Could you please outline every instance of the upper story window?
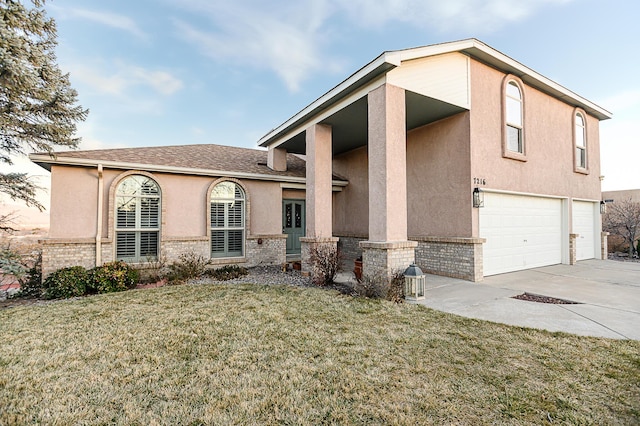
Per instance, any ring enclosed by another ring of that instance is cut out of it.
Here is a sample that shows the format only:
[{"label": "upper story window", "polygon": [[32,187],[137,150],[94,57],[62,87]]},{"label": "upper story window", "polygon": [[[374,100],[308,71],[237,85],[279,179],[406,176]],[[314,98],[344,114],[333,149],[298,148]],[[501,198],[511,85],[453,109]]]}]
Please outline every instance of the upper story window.
[{"label": "upper story window", "polygon": [[131,262],[140,262],[157,260],[159,252],[160,214],[161,197],[159,185],[151,178],[141,175],[132,175],[122,180],[117,187],[115,195],[116,219],[115,224],[116,246],[116,259]]},{"label": "upper story window", "polygon": [[242,257],[244,254],[245,232],[245,207],[246,201],[245,192],[239,184],[229,181],[225,181],[218,184],[212,189],[210,199],[211,257]]},{"label": "upper story window", "polygon": [[524,154],[523,127],[523,99],[521,89],[515,81],[509,81],[506,87],[505,96],[506,118],[506,149],[512,152]]},{"label": "upper story window", "polygon": [[575,145],[575,167],[578,169],[587,169],[587,152],[586,123],[583,115],[581,112],[577,112],[574,117],[575,123],[574,133]]}]

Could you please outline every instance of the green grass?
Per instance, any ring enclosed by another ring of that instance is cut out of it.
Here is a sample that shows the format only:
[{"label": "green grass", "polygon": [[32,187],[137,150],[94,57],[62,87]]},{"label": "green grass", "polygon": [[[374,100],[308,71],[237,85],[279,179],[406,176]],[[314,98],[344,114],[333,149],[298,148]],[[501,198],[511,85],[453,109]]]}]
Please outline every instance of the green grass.
[{"label": "green grass", "polygon": [[244,285],[228,286],[176,286],[103,295],[49,304],[17,307],[1,310],[2,340],[0,347],[0,424],[296,424],[546,424],[549,415],[554,424],[638,424],[640,420],[640,342],[589,338],[518,328],[458,317],[417,306],[354,298],[319,289]]}]

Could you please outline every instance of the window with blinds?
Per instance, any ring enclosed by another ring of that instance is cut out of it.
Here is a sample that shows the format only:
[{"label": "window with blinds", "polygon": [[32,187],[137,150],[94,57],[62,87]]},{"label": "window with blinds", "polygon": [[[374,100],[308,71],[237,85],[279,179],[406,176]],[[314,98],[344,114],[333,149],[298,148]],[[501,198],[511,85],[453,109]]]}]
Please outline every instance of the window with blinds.
[{"label": "window with blinds", "polygon": [[115,196],[116,216],[115,232],[116,236],[116,259],[134,263],[157,260],[159,252],[160,212],[160,204],[161,198],[159,186],[153,179],[140,175],[133,175],[126,178],[118,185]]},{"label": "window with blinds", "polygon": [[217,184],[211,192],[210,207],[211,249],[211,257],[240,257],[244,255],[245,228],[245,194],[242,188],[236,183],[227,181]]}]

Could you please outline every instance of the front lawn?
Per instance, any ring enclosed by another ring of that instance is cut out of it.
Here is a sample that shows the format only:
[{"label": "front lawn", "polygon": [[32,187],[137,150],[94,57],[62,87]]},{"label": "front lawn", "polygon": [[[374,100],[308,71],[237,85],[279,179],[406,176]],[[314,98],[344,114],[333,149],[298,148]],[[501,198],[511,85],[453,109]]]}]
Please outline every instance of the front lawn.
[{"label": "front lawn", "polygon": [[355,298],[315,288],[244,285],[185,285],[94,296],[43,305],[22,306],[0,310],[2,341],[0,345],[0,424],[309,424],[546,424],[638,424],[640,420],[640,342],[581,337],[519,328],[458,317],[417,306]]}]

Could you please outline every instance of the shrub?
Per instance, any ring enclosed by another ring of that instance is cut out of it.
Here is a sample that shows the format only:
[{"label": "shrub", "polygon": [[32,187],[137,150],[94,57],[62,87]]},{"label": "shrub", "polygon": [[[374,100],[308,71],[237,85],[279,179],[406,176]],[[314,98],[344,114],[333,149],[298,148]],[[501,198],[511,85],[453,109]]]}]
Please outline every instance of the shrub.
[{"label": "shrub", "polygon": [[54,272],[46,278],[43,284],[43,298],[48,299],[67,298],[85,295],[89,278],[89,274],[87,270],[80,266],[74,266],[60,269]]},{"label": "shrub", "polygon": [[357,281],[354,287],[354,289],[359,296],[370,298],[382,298],[386,293],[386,288],[388,285],[387,277],[380,273],[366,273],[368,274],[363,274],[361,280]]},{"label": "shrub", "polygon": [[33,298],[37,298],[41,297],[43,292],[42,275],[42,251],[37,251],[31,260],[25,275],[20,281],[20,290],[15,297]]},{"label": "shrub", "polygon": [[150,258],[146,260],[146,264],[142,268],[138,269],[140,276],[140,283],[146,284],[151,283],[156,283],[164,279],[167,274],[166,261],[166,257],[159,257],[157,258]]},{"label": "shrub", "polygon": [[340,270],[342,261],[341,253],[335,245],[325,244],[318,244],[310,248],[311,277],[314,283],[319,286],[324,286],[333,283],[336,275]]},{"label": "shrub", "polygon": [[235,265],[229,265],[219,268],[206,270],[205,275],[209,276],[216,280],[223,281],[234,279],[249,274],[246,268]]},{"label": "shrub", "polygon": [[392,302],[397,303],[403,303],[405,299],[405,282],[404,273],[401,271],[396,271],[392,276],[390,281],[388,287],[386,294],[386,299]]},{"label": "shrub", "polygon": [[184,281],[202,276],[205,272],[211,260],[200,255],[194,252],[188,252],[180,255],[178,261],[171,264],[169,267],[168,279],[172,282],[177,282]]},{"label": "shrub", "polygon": [[122,291],[129,289],[134,288],[139,281],[139,272],[134,268],[122,261],[114,261],[92,269],[89,274],[89,281],[88,292],[97,293],[106,293]]},{"label": "shrub", "polygon": [[354,289],[359,296],[370,298],[384,298],[395,303],[403,303],[405,298],[404,289],[404,275],[402,271],[395,271],[391,277],[387,277],[385,273],[379,272],[372,274],[365,274],[360,281],[356,282]]}]

